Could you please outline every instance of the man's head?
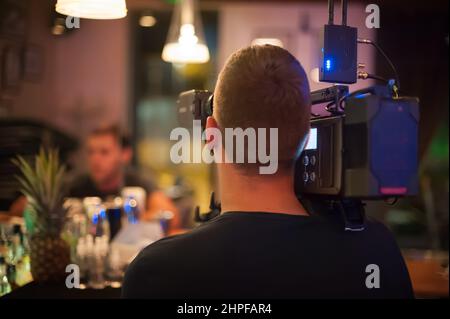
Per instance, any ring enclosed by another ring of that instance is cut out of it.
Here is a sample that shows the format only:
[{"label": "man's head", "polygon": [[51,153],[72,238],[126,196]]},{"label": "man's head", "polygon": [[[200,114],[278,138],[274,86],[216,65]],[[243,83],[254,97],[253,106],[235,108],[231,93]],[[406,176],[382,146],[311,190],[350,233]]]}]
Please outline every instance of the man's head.
[{"label": "man's head", "polygon": [[[226,128],[261,128],[265,128],[268,133],[270,128],[278,128],[278,173],[285,174],[290,174],[295,160],[308,135],[311,106],[308,80],[304,70],[296,58],[284,49],[276,46],[265,45],[247,47],[236,52],[227,61],[219,76],[214,95],[214,118],[222,132]],[[257,174],[255,167],[260,164],[242,163],[244,164],[236,164],[240,171],[246,174]]]},{"label": "man's head", "polygon": [[96,184],[100,185],[110,183],[119,178],[123,172],[123,168],[130,162],[132,156],[132,152],[129,141],[126,137],[122,135],[118,126],[113,125],[99,128],[96,129],[90,133],[87,139],[87,149],[89,172],[91,177]]}]

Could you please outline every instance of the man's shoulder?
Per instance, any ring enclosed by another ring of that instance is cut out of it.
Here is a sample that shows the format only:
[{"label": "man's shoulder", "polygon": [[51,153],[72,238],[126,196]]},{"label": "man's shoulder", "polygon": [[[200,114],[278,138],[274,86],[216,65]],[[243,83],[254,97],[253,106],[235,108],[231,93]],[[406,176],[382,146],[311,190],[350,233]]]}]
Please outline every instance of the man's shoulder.
[{"label": "man's shoulder", "polygon": [[155,242],[142,249],[127,269],[127,273],[139,273],[142,271],[148,273],[149,268],[156,269],[166,269],[169,264],[179,268],[178,264],[176,261],[185,257],[202,251],[201,247],[205,242],[205,238],[214,241],[211,237],[211,232],[210,225],[201,225],[185,233],[166,237]]},{"label": "man's shoulder", "polygon": [[150,259],[154,261],[156,257],[158,260],[168,258],[177,257],[176,251],[181,251],[186,252],[189,250],[194,250],[200,248],[199,245],[208,236],[210,240],[214,240],[210,236],[211,229],[210,229],[209,225],[201,225],[185,233],[169,236],[161,239],[149,245],[143,249],[137,257],[136,260],[141,260]]},{"label": "man's shoulder", "polygon": [[173,281],[179,282],[182,279],[178,277],[182,268],[186,265],[187,261],[186,255],[180,254],[187,251],[182,248],[186,246],[186,235],[182,234],[168,237],[159,240],[149,245],[140,252],[127,268],[122,286],[122,297],[129,298],[159,298],[166,295],[169,284]]},{"label": "man's shoulder", "polygon": [[385,243],[387,242],[392,244],[396,247],[398,246],[397,245],[395,237],[391,230],[387,227],[385,223],[382,222],[372,218],[368,218],[365,223],[365,230],[362,231],[363,233],[366,232],[368,236],[371,240],[382,239],[383,239]]},{"label": "man's shoulder", "polygon": [[[155,254],[161,251],[167,252],[172,249],[185,249],[190,246],[199,244],[208,245],[215,241],[225,241],[229,238],[241,235],[246,238],[250,237],[254,238],[261,234],[258,231],[256,234],[250,226],[259,223],[266,223],[266,228],[271,229],[271,220],[264,220],[239,218],[241,214],[235,214],[235,216],[220,216],[193,229],[185,233],[163,238],[143,249],[141,255]],[[300,223],[299,227],[302,227],[302,232],[298,232],[298,229],[291,225],[296,221],[293,218],[292,223],[285,221],[286,229],[277,228],[280,234],[284,234],[289,231],[298,236],[302,237],[315,236],[320,237],[324,236],[329,240],[336,240],[337,245],[340,237],[348,239],[349,232],[344,230],[343,226],[340,222],[326,221],[312,217],[305,217],[313,220]],[[365,240],[382,245],[390,244],[398,249],[394,235],[384,223],[372,218],[366,220],[365,230],[351,234],[358,241],[363,241]],[[271,240],[277,240],[276,236],[277,232],[273,229]],[[279,217],[276,213],[272,217]]]},{"label": "man's shoulder", "polygon": [[[244,219],[246,218],[239,219],[243,214],[235,214],[235,216],[220,216],[193,229],[185,233],[163,238],[146,247],[141,253],[143,256],[152,254],[153,255],[161,251],[166,253],[171,250],[186,249],[191,247],[208,246],[218,241],[227,241],[227,238],[236,237],[254,237],[260,233],[254,233],[250,226],[259,223],[265,223],[270,224],[272,220]],[[305,217],[315,219],[298,225],[303,228],[301,233],[287,221],[285,230],[278,228],[280,235],[290,231],[294,234],[303,237],[326,237],[326,240],[335,240],[338,245],[340,237],[347,239],[349,234],[340,222],[326,221],[312,217]],[[363,231],[351,234],[357,241],[369,241],[383,246],[387,245],[399,249],[394,236],[390,229],[383,223],[375,219],[370,218],[366,220],[366,227]],[[275,229],[270,240],[277,240]],[[275,217],[279,217],[279,214],[265,214]],[[268,228],[272,228],[271,225],[264,225]],[[291,221],[294,223],[295,219]]]},{"label": "man's shoulder", "polygon": [[[183,256],[189,256],[202,258],[216,246],[226,250],[230,243],[239,240],[244,246],[251,243],[265,242],[267,239],[258,232],[254,233],[248,220],[236,218],[242,216],[220,216],[185,233],[163,238],[145,247],[134,260],[133,264],[150,264],[154,267],[160,264],[170,263]],[[283,245],[294,245],[298,246],[307,245],[311,242],[328,242],[327,246],[337,248],[348,243],[348,232],[335,223],[318,220],[302,224],[302,232],[286,222],[286,229],[279,229],[280,238],[277,237],[277,232],[271,232],[270,242],[283,241]],[[366,230],[354,235],[351,241],[360,245],[370,243],[370,247],[385,250],[389,250],[393,253],[399,250],[394,237],[390,230],[382,223],[376,220],[370,219],[366,221]],[[284,242],[284,235],[289,236],[288,231],[296,239],[295,243]],[[259,220],[255,218],[254,223],[270,223],[270,220]],[[233,250],[240,250],[237,245]],[[271,225],[266,225],[269,230]]]}]

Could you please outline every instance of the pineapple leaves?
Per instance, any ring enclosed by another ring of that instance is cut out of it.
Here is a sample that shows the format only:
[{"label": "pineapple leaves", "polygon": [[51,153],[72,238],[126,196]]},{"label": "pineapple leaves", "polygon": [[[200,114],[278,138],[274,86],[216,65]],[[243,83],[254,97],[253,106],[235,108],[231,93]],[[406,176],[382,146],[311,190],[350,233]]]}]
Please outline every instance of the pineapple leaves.
[{"label": "pineapple leaves", "polygon": [[63,192],[63,183],[66,170],[65,166],[60,163],[59,152],[55,149],[45,150],[42,146],[39,152],[34,159],[34,163],[30,163],[21,156],[18,156],[11,161],[19,168],[22,176],[16,176],[17,181],[20,183],[21,191],[27,198],[29,215],[33,223],[35,232],[59,234],[64,226],[66,218],[66,212],[63,206],[64,197]]}]

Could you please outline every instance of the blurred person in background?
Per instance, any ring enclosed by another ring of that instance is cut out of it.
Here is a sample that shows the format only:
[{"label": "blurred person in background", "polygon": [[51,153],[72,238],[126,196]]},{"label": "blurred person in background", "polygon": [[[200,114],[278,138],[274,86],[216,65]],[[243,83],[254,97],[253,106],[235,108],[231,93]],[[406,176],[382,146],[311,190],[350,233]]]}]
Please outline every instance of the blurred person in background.
[{"label": "blurred person in background", "polygon": [[87,154],[87,160],[88,172],[76,177],[69,183],[67,196],[80,198],[96,196],[105,199],[112,196],[120,196],[122,188],[127,187],[140,187],[144,189],[147,195],[146,208],[145,212],[141,212],[140,219],[146,221],[152,220],[158,218],[158,214],[163,211],[169,211],[174,214],[169,226],[169,233],[178,231],[179,225],[179,221],[178,210],[172,202],[155,184],[151,179],[145,177],[129,167],[132,159],[133,153],[129,139],[121,133],[120,129],[116,124],[95,129],[90,133],[85,142]]}]

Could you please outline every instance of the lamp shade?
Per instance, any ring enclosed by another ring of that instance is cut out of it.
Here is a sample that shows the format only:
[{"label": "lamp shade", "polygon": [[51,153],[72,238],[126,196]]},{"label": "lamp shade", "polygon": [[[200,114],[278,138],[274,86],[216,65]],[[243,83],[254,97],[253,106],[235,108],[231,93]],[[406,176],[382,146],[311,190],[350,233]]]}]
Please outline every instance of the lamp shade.
[{"label": "lamp shade", "polygon": [[210,57],[208,48],[205,42],[201,20],[197,7],[197,3],[196,0],[180,0],[180,3],[175,7],[166,43],[163,49],[162,55],[162,59],[167,62],[178,63],[204,63],[208,61]]},{"label": "lamp shade", "polygon": [[69,16],[81,18],[94,19],[117,19],[125,17],[127,15],[127,11],[126,4],[125,0],[58,0],[56,6],[56,12]]}]

